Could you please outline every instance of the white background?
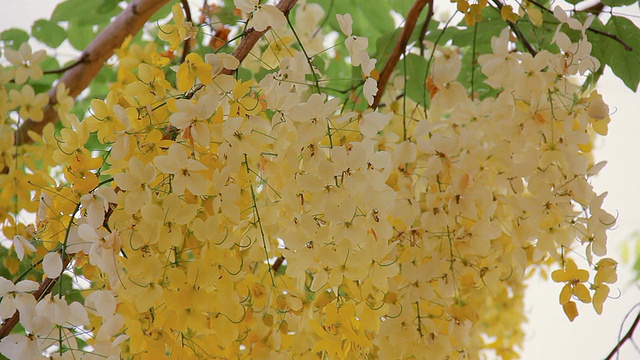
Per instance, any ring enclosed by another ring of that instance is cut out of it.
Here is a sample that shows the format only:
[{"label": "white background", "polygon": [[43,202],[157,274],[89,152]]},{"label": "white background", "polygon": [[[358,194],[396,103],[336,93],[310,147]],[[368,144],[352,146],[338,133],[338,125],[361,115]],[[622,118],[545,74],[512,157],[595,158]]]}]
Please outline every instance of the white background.
[{"label": "white background", "polygon": [[[597,316],[590,305],[579,306],[580,315],[572,324],[567,320],[557,300],[562,284],[532,279],[524,301],[529,322],[526,326],[527,336],[522,356],[525,360],[552,359],[604,359],[616,343],[620,331],[623,335],[635,317],[635,312],[630,314],[626,326],[622,326],[624,318],[634,306],[640,302],[640,291],[636,284],[631,284],[630,264],[619,264],[619,281],[612,289],[611,296],[617,297],[606,301],[603,316]],[[623,243],[631,240],[633,231],[640,230],[640,170],[638,166],[640,150],[636,147],[640,133],[640,96],[627,89],[622,82],[607,72],[598,89],[610,107],[612,121],[609,128],[609,135],[603,140],[597,141],[596,160],[608,160],[608,164],[593,183],[598,193],[605,191],[609,192],[605,205],[609,212],[617,214],[617,227],[609,234],[609,254],[619,260]],[[3,0],[0,15],[0,31],[13,27],[29,28],[35,19],[49,17],[58,1],[54,0]],[[631,343],[627,342],[620,354],[620,359],[640,359],[640,352],[636,351]],[[637,8],[623,10],[637,21]],[[58,53],[66,59],[73,53]],[[191,9],[195,16],[197,5]],[[37,42],[33,42],[32,47],[38,47]],[[636,338],[640,339],[640,331]]]}]

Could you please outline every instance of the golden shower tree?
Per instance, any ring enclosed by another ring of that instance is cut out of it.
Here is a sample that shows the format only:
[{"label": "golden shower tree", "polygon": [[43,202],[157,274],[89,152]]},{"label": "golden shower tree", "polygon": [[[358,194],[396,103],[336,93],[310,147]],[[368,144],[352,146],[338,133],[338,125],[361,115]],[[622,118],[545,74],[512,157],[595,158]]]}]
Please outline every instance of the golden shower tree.
[{"label": "golden shower tree", "polygon": [[[515,359],[523,340],[523,295],[527,276],[550,276],[563,285],[558,301],[571,321],[590,303],[599,314],[616,278],[616,261],[606,256],[607,231],[616,219],[601,207],[606,194],[596,194],[589,182],[605,164],[593,162],[592,141],[606,134],[610,111],[594,86],[607,65],[634,91],[640,78],[639,60],[640,31],[624,16],[598,17],[636,0],[609,0],[590,10],[551,8],[548,2],[457,1],[450,12],[434,12],[433,1],[283,0],[276,3],[254,0],[206,2],[193,12],[189,2],[134,0],[129,2],[65,0],[58,5],[50,19],[37,20],[29,33],[13,28],[1,33],[3,61],[0,71],[0,218],[4,240],[0,273],[0,354],[14,360],[44,355],[63,359],[252,358],[340,359],[353,358],[478,358],[482,354]],[[76,59],[60,65],[54,51],[64,43],[82,51]],[[40,40],[45,50],[32,51],[29,40]]]}]

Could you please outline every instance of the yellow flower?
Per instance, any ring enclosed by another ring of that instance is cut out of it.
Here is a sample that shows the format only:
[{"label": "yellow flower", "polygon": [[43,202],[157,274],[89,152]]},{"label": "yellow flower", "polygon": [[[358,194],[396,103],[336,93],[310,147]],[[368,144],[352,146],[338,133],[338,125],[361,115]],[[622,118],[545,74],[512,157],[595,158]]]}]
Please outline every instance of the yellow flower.
[{"label": "yellow flower", "polygon": [[34,89],[29,85],[25,85],[20,92],[16,90],[11,90],[9,94],[14,105],[20,107],[19,114],[22,119],[30,119],[34,121],[40,121],[44,118],[43,109],[48,103],[50,97],[45,93],[41,93],[36,95]]},{"label": "yellow flower", "polygon": [[33,52],[29,44],[25,41],[20,47],[18,51],[8,48],[5,51],[5,58],[13,65],[19,66],[15,70],[14,80],[16,84],[23,84],[30,78],[35,80],[39,79],[43,76],[43,72],[38,64],[46,57],[46,50],[40,50]]},{"label": "yellow flower", "polygon": [[576,263],[569,259],[565,263],[565,270],[559,269],[552,272],[552,279],[556,282],[565,282],[566,284],[563,288],[560,294],[560,304],[564,305],[568,303],[573,295],[574,295],[583,302],[587,303],[591,301],[591,297],[587,287],[582,283],[588,281],[589,275],[588,270],[578,269]]},{"label": "yellow flower", "polygon": [[157,169],[166,174],[172,174],[173,178],[171,182],[172,189],[175,194],[183,195],[185,190],[189,190],[193,195],[202,195],[206,193],[210,184],[198,171],[208,169],[203,164],[196,160],[188,158],[187,154],[180,144],[173,144],[170,147],[167,155],[162,155],[155,157],[153,161]]},{"label": "yellow flower", "polygon": [[160,27],[158,35],[160,39],[169,42],[169,50],[173,51],[177,49],[179,45],[187,36],[191,27],[190,22],[185,22],[183,10],[181,8],[179,3],[177,3],[172,6],[173,24],[167,24]]},{"label": "yellow flower", "polygon": [[197,53],[192,53],[186,56],[185,63],[182,63],[178,69],[176,78],[178,90],[182,92],[186,91],[192,87],[196,77],[204,84],[209,86],[213,81],[211,74],[212,66],[204,62],[202,58]]},{"label": "yellow flower", "polygon": [[169,82],[165,79],[164,74],[161,69],[153,67],[147,64],[143,63],[138,66],[137,78],[139,80],[131,83],[126,87],[125,92],[130,96],[136,99],[139,106],[144,106],[152,103],[157,98],[161,99],[165,97],[167,90],[172,87]]},{"label": "yellow flower", "polygon": [[135,117],[137,113],[135,108],[129,108],[125,109],[118,104],[118,95],[112,91],[107,96],[106,100],[91,99],[91,107],[93,111],[93,115],[86,120],[90,132],[97,131],[98,140],[103,143],[114,142],[117,133],[127,127],[129,117]]}]

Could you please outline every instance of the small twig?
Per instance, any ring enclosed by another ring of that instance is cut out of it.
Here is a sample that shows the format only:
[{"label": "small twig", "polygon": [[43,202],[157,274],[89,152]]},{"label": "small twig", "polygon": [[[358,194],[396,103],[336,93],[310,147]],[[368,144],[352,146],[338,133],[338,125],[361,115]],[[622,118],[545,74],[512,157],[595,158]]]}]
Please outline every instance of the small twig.
[{"label": "small twig", "polygon": [[476,51],[477,33],[478,25],[477,21],[474,25],[473,36],[472,52],[471,67],[471,85],[470,83],[471,91],[470,96],[472,100],[475,100],[475,93],[474,89],[475,85],[475,70],[477,61],[476,58]]},{"label": "small twig", "polygon": [[61,68],[53,70],[49,70],[43,71],[43,75],[62,73],[75,67],[79,65],[84,62],[87,58],[87,54],[82,54],[79,58],[70,64]]},{"label": "small twig", "polygon": [[287,15],[286,18],[287,22],[289,26],[289,27],[294,35],[306,59],[309,66],[314,79],[316,91],[317,93],[321,93],[320,92],[319,80],[312,63],[312,57],[309,56],[292,23],[289,17]]},{"label": "small twig", "polygon": [[431,20],[434,14],[433,8],[433,4],[434,3],[430,2],[427,4],[428,8],[426,18],[420,31],[419,38],[419,40],[420,56],[424,56],[424,52],[425,50],[424,46],[424,42],[426,35],[427,30]]},{"label": "small twig", "polygon": [[632,338],[634,332],[640,321],[640,312],[639,312],[635,319],[633,323],[627,332],[618,342],[614,348],[605,359],[605,360],[609,360],[613,359],[613,357],[620,349],[624,343]]},{"label": "small twig", "polygon": [[[272,28],[268,27],[261,31],[257,31],[253,28],[250,28],[245,31],[244,38],[232,53],[232,54],[241,64],[262,36]],[[297,2],[297,0],[281,0],[276,6],[284,15],[287,19],[288,17],[289,13],[293,7]],[[201,82],[185,95],[185,98],[189,99],[193,97],[195,93],[202,89],[204,86]],[[237,71],[233,69],[225,69],[221,70],[221,74],[232,75]]]},{"label": "small twig", "polygon": [[586,30],[596,34],[607,37],[619,43],[624,47],[626,51],[633,51],[633,48],[621,39],[616,35],[609,33],[596,29],[590,27]]},{"label": "small twig", "polygon": [[273,271],[277,273],[279,269],[282,265],[285,259],[285,257],[281,255],[275,260],[275,261],[271,267]]},{"label": "small twig", "polygon": [[378,91],[374,98],[373,102],[370,107],[376,109],[384,92],[391,75],[396,66],[408,43],[410,37],[415,27],[418,18],[422,10],[426,5],[434,0],[416,0],[407,15],[404,26],[399,39],[395,46],[382,71],[378,80]]},{"label": "small twig", "polygon": [[[112,56],[115,50],[121,47],[126,37],[137,33],[151,16],[159,10],[169,0],[132,0],[130,4],[117,16],[112,20],[110,24],[97,35],[82,53],[83,61],[63,74],[59,81],[65,84],[70,96],[75,98],[87,87],[102,68],[107,60]],[[41,121],[26,120],[15,133],[14,142],[16,146],[32,142],[32,138],[28,136],[28,132],[33,131],[40,135],[46,124],[58,122],[58,115],[53,106],[57,101],[56,87],[53,87],[49,92],[50,103],[43,109],[44,115]],[[9,170],[5,167],[1,172],[5,173]]]},{"label": "small twig", "polygon": [[[590,27],[589,26],[586,30],[599,35],[607,37],[619,43],[624,47],[626,51],[633,51],[633,48],[628,44],[617,36],[617,35],[606,32]],[[553,14],[551,10],[535,0],[526,0],[530,3],[534,5],[548,13]]]},{"label": "small twig", "polygon": [[[52,288],[59,279],[59,277],[53,279],[48,277],[44,280],[43,280],[39,287],[33,294],[34,298],[38,301],[51,292]],[[12,316],[1,325],[0,330],[0,339],[2,339],[9,335],[13,329],[19,321],[20,316],[19,311],[16,310]],[[66,269],[70,262],[74,254],[69,254],[64,258],[63,269]]]},{"label": "small twig", "polygon": [[[192,24],[193,24],[191,12],[190,7],[188,0],[180,0],[184,11],[186,20]],[[191,37],[189,36],[184,41],[182,55],[180,60],[180,64],[184,62],[190,50],[190,45]]]},{"label": "small twig", "polygon": [[[518,28],[516,24],[510,21],[507,21],[508,25],[511,30],[521,42],[527,51],[533,56],[537,55],[537,51],[526,38],[519,28]],[[495,4],[499,11],[502,9],[503,5],[499,0],[493,0],[494,5]]]}]

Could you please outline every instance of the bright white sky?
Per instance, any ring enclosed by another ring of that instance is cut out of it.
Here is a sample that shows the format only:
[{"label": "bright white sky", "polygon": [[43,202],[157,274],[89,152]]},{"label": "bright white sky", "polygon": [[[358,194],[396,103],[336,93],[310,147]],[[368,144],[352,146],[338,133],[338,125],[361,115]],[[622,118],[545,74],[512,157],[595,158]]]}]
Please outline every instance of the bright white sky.
[{"label": "bright white sky", "polygon": [[[630,264],[619,264],[619,281],[613,289],[611,295],[618,298],[606,300],[603,316],[597,316],[590,305],[579,306],[580,315],[572,324],[567,320],[557,300],[562,284],[532,280],[526,298],[526,311],[530,320],[526,327],[527,335],[523,356],[525,360],[552,359],[603,359],[616,344],[621,325],[626,315],[640,300],[640,291],[637,284],[631,284]],[[607,160],[608,164],[594,182],[597,192],[609,191],[605,206],[611,213],[618,214],[617,228],[609,234],[609,247],[611,256],[619,260],[623,243],[630,240],[634,231],[640,230],[640,168],[636,156],[638,149],[632,147],[640,133],[640,119],[639,114],[640,94],[635,94],[624,86],[622,82],[607,72],[599,88],[610,108],[612,120],[607,138],[598,142],[596,154],[597,160]],[[0,16],[0,31],[13,27],[28,28],[38,18],[48,18],[59,1],[55,0],[3,0]],[[621,360],[640,358],[633,345],[627,342],[620,355]],[[625,14],[634,15],[633,19],[638,24],[638,7],[625,9]],[[637,314],[632,313],[623,330],[622,335]]]}]

